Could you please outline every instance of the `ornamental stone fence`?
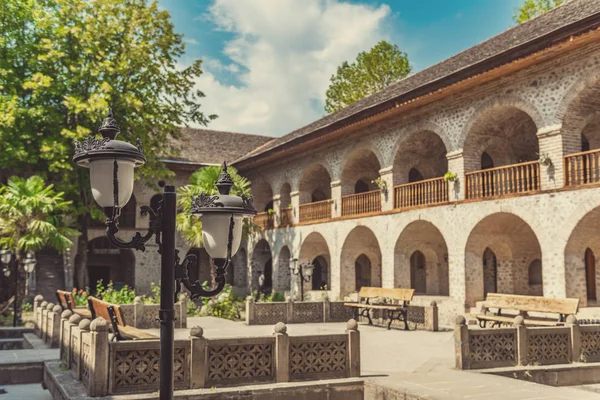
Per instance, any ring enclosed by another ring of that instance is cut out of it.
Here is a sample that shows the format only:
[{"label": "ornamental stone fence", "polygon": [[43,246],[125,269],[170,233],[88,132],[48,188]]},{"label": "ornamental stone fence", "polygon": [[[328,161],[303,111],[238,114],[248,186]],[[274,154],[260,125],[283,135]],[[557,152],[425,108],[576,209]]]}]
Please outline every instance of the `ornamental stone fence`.
[{"label": "ornamental stone fence", "polygon": [[[58,348],[61,340],[61,316],[67,311],[72,315],[71,311],[67,310],[63,311],[61,306],[44,301],[42,295],[37,295],[34,300],[34,311],[35,327],[34,332],[46,343],[51,347]],[[139,296],[134,299],[134,304],[125,304],[119,305],[126,325],[142,329],[159,329],[158,313],[160,306],[157,304],[144,304]],[[175,304],[175,328],[187,328],[187,298],[184,296],[180,296],[180,301]]]},{"label": "ornamental stone fence", "polygon": [[546,327],[526,327],[522,317],[517,316],[512,327],[485,329],[469,329],[463,316],[457,318],[454,337],[455,341],[456,368],[464,370],[516,366],[560,364],[565,364],[573,362],[600,362],[600,325],[579,325],[577,319],[572,315],[567,318],[566,326]]},{"label": "ornamental stone fence", "polygon": [[[192,389],[253,384],[356,377],[360,375],[360,337],[356,321],[350,320],[347,324],[345,333],[307,336],[288,336],[285,323],[276,323],[273,336],[245,338],[211,339],[204,338],[202,327],[191,328],[189,340],[175,340],[174,369],[174,379],[175,389]],[[159,339],[114,342],[110,340],[109,323],[102,318],[90,321],[68,311],[63,312],[61,319],[62,330],[60,356],[62,364],[75,379],[80,380],[91,397],[156,391],[159,387],[159,373],[160,343]]]},{"label": "ornamental stone fence", "polygon": [[[293,301],[289,298],[284,302],[256,302],[250,295],[246,302],[246,325],[267,325],[279,322],[292,323],[344,322],[355,317],[355,308],[344,306],[345,301],[330,301],[326,298],[321,301],[299,302]],[[435,301],[429,306],[408,306],[408,320],[411,328],[433,331],[438,331],[438,309]],[[374,324],[387,326],[387,318],[383,310],[372,310],[372,319]],[[395,327],[404,328],[403,322],[395,320],[391,325]],[[361,321],[367,321],[366,317],[360,317]]]}]

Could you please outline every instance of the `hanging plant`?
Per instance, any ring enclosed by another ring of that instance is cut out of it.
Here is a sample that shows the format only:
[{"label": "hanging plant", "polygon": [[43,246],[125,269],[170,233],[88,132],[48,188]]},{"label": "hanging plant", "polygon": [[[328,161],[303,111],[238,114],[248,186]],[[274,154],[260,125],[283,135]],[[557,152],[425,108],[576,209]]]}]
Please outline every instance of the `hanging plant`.
[{"label": "hanging plant", "polygon": [[448,182],[454,182],[458,179],[458,175],[449,171],[447,171],[444,176],[444,180]]},{"label": "hanging plant", "polygon": [[548,167],[553,165],[553,163],[550,157],[547,153],[540,153],[542,154],[538,154],[538,160],[540,164]]},{"label": "hanging plant", "polygon": [[377,186],[379,190],[386,192],[387,190],[387,182],[380,177],[379,177],[374,180],[373,180],[370,182]]}]

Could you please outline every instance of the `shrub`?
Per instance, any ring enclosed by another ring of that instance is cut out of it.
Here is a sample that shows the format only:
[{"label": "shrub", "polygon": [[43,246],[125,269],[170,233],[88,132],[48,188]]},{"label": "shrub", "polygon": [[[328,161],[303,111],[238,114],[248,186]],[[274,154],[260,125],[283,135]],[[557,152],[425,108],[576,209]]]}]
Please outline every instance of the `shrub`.
[{"label": "shrub", "polygon": [[132,304],[136,296],[135,290],[131,288],[127,285],[124,285],[120,290],[116,290],[112,281],[111,280],[105,288],[102,281],[98,281],[96,288],[96,295],[103,300],[110,303],[117,304]]}]

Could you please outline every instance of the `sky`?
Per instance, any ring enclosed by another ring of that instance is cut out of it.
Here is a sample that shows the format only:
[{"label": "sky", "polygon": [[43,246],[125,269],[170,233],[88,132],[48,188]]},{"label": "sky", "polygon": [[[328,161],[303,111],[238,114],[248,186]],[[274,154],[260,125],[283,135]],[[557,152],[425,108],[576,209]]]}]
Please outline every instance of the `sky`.
[{"label": "sky", "polygon": [[170,12],[177,32],[183,34],[187,52],[179,61],[183,68],[197,58],[203,60],[203,75],[197,79],[196,87],[205,93],[201,108],[208,114],[217,114],[219,118],[209,123],[208,129],[276,136],[281,136],[310,123],[324,116],[325,93],[331,76],[343,61],[353,61],[359,52],[368,50],[381,40],[396,44],[407,54],[414,73],[426,68],[514,26],[512,15],[522,0],[246,0],[159,0],[159,5]]}]

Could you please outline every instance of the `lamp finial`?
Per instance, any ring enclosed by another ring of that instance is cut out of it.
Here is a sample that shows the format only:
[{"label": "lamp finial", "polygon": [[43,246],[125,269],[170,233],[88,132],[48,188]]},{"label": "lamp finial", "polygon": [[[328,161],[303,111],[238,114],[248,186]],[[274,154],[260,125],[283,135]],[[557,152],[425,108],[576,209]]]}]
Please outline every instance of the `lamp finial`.
[{"label": "lamp finial", "polygon": [[231,188],[233,185],[233,181],[230,175],[227,170],[227,165],[225,161],[223,163],[222,170],[216,183],[218,190],[221,195],[229,195]]},{"label": "lamp finial", "polygon": [[116,120],[114,119],[112,110],[113,109],[109,108],[106,118],[104,120],[103,124],[99,127],[98,132],[105,138],[109,138],[110,140],[114,140],[120,132],[120,129]]}]

